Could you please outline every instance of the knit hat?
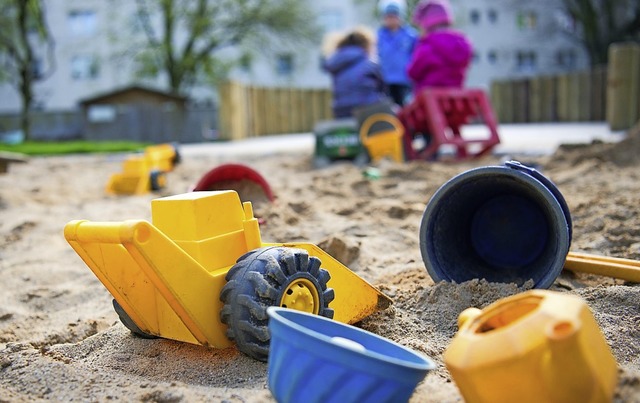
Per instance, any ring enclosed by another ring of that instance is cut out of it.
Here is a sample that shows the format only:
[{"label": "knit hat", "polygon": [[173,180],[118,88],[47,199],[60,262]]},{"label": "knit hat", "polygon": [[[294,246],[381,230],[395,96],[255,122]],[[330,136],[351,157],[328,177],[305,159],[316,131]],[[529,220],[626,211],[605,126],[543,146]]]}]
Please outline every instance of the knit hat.
[{"label": "knit hat", "polygon": [[390,4],[386,6],[384,10],[383,15],[388,16],[386,15],[399,16],[400,14],[400,9],[398,5],[394,4]]},{"label": "knit hat", "polygon": [[381,16],[390,15],[402,16],[405,15],[407,6],[405,0],[380,0],[378,4],[378,11]]},{"label": "knit hat", "polygon": [[452,14],[448,2],[441,0],[422,0],[415,7],[412,22],[428,31],[435,26],[440,25],[451,25],[453,22]]}]

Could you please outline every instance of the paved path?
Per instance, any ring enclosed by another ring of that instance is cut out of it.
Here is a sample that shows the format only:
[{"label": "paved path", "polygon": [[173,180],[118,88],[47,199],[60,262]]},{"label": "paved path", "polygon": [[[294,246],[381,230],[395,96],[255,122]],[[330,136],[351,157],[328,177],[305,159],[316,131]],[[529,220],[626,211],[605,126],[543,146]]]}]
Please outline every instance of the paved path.
[{"label": "paved path", "polygon": [[[494,148],[494,153],[501,154],[520,154],[545,155],[553,153],[560,144],[590,143],[594,140],[599,140],[607,142],[615,142],[624,138],[625,132],[611,132],[606,123],[569,123],[563,124],[549,123],[547,124],[504,124],[499,126],[499,134],[502,142]],[[185,144],[180,146],[180,151],[184,156],[197,155],[266,155],[277,153],[299,153],[312,154],[314,147],[314,138],[312,133],[259,137],[240,141]],[[467,126],[464,130],[464,136],[474,137],[486,135],[487,131],[486,126]]]}]

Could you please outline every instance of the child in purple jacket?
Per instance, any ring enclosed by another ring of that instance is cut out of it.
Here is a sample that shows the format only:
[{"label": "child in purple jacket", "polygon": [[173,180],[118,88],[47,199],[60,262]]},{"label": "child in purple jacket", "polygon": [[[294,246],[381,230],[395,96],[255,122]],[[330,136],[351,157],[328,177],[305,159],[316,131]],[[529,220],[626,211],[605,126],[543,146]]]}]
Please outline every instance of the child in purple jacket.
[{"label": "child in purple jacket", "polygon": [[407,69],[408,76],[414,81],[414,94],[417,94],[426,87],[462,87],[464,83],[466,72],[472,58],[472,46],[464,34],[451,28],[453,20],[448,2],[440,0],[423,0],[417,4],[413,14],[413,21],[422,31],[423,35],[419,40]]},{"label": "child in purple jacket", "polygon": [[323,68],[331,74],[333,79],[333,110],[335,118],[351,117],[354,108],[379,102],[385,99],[384,83],[378,65],[369,59],[370,40],[362,33],[356,31],[349,34],[340,41],[334,54],[328,59],[323,61]]}]

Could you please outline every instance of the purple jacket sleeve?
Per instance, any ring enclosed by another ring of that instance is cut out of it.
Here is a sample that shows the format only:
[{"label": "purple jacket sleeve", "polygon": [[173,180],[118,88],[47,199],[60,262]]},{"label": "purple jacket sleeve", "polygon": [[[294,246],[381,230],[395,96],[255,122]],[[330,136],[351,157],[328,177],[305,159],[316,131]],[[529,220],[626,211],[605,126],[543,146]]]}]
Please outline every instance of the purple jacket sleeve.
[{"label": "purple jacket sleeve", "polygon": [[421,81],[422,79],[437,62],[438,60],[430,46],[424,43],[416,46],[411,60],[407,68],[407,75],[415,82]]}]

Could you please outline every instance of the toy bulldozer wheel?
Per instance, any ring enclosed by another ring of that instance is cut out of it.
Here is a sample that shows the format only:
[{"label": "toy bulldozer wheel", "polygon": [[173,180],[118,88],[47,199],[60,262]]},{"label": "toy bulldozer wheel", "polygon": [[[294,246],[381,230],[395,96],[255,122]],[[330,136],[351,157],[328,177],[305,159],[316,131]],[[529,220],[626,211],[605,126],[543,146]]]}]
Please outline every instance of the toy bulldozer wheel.
[{"label": "toy bulldozer wheel", "polygon": [[283,247],[268,247],[254,250],[242,256],[226,275],[227,283],[222,289],[220,298],[224,304],[221,314],[221,321],[228,326],[227,337],[236,343],[239,350],[253,358],[264,361],[268,358],[270,335],[268,329],[268,316],[266,311],[269,306],[280,306],[303,311],[331,318],[334,312],[328,305],[334,298],[334,290],[326,287],[330,276],[328,272],[320,267],[321,263],[318,258],[309,256],[306,250]]},{"label": "toy bulldozer wheel", "polygon": [[120,320],[126,328],[130,330],[132,334],[138,337],[148,339],[152,339],[157,338],[157,336],[149,334],[140,329],[124,310],[117,301],[113,298],[113,306],[116,313],[117,313]]},{"label": "toy bulldozer wheel", "polygon": [[157,191],[161,190],[166,187],[167,180],[166,177],[166,172],[158,170],[154,170],[150,172],[150,185],[151,191]]}]

